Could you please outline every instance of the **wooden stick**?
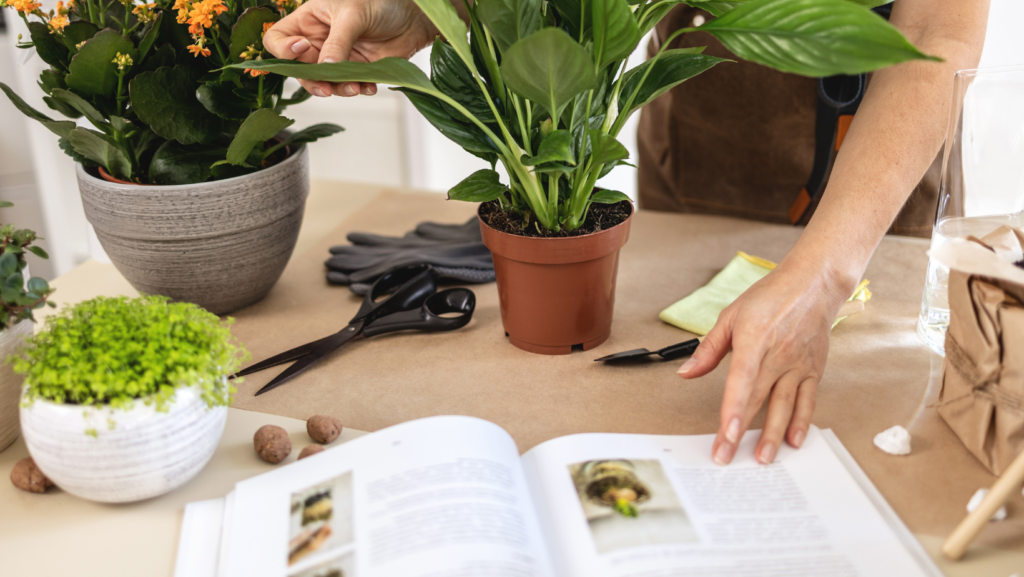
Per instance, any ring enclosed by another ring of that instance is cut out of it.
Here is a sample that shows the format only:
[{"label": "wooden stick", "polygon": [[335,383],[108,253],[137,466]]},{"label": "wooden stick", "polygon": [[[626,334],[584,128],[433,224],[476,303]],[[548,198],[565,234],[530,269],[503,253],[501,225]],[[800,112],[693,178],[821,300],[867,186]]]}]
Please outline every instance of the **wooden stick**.
[{"label": "wooden stick", "polygon": [[955,561],[961,558],[967,548],[989,521],[994,514],[1005,502],[1012,492],[1020,490],[1024,479],[1024,452],[1023,450],[997,480],[981,503],[973,512],[968,514],[943,544],[942,551],[950,559]]}]

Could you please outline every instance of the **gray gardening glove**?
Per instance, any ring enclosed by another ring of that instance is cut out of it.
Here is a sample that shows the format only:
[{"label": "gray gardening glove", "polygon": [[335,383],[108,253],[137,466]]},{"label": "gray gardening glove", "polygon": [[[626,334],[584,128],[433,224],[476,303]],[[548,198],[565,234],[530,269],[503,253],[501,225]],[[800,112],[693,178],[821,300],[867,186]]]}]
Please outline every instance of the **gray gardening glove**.
[{"label": "gray gardening glove", "polygon": [[490,253],[481,241],[478,219],[474,217],[461,226],[432,223],[422,223],[403,237],[387,237],[365,233],[350,233],[347,238],[353,245],[340,245],[330,249],[332,256],[325,263],[328,269],[327,280],[333,284],[348,285],[355,294],[365,294],[376,279],[385,272],[395,267],[418,263],[427,263],[433,265],[439,274],[441,282],[478,283],[492,282],[495,278],[493,264]]}]

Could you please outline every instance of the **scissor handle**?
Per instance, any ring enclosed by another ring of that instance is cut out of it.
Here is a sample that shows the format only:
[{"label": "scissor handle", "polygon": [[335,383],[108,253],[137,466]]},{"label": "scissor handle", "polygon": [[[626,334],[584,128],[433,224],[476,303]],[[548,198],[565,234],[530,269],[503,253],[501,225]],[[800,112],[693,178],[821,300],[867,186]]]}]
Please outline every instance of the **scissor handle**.
[{"label": "scissor handle", "polygon": [[435,294],[437,290],[436,281],[437,275],[430,264],[418,263],[395,268],[385,273],[375,281],[357,313],[350,322],[363,320],[368,323],[375,319],[402,311],[414,310],[420,308],[429,296]]},{"label": "scissor handle", "polygon": [[[404,330],[416,330],[429,332],[450,331],[465,327],[470,321],[475,309],[475,295],[471,290],[463,288],[453,288],[435,294],[427,299],[419,309],[404,311],[378,318],[366,326],[363,331],[364,338]],[[459,312],[458,316],[446,317],[441,315]]]}]

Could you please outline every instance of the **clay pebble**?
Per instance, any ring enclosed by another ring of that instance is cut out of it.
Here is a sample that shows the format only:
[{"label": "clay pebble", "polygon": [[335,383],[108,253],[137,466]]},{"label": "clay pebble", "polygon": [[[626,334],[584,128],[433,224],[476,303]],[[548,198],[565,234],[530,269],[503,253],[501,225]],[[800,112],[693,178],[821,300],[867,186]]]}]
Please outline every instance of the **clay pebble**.
[{"label": "clay pebble", "polygon": [[[966,508],[969,514],[978,508],[985,497],[988,493],[988,489],[982,488],[977,490],[968,503]],[[1001,521],[1007,518],[1007,510],[1004,504],[998,508],[989,521]]]},{"label": "clay pebble", "polygon": [[307,434],[315,441],[322,444],[331,443],[339,437],[342,431],[342,426],[340,421],[333,417],[322,415],[315,415],[307,420]]},{"label": "clay pebble", "polygon": [[901,426],[894,426],[878,434],[874,438],[874,444],[880,449],[887,453],[894,455],[908,455],[911,451],[911,438],[909,432]]},{"label": "clay pebble", "polygon": [[311,456],[324,451],[324,447],[320,445],[309,445],[302,449],[298,457],[298,460],[302,460],[306,457]]},{"label": "clay pebble", "polygon": [[271,425],[265,425],[258,429],[254,437],[254,447],[257,454],[264,460],[270,463],[275,464],[279,463],[285,459],[291,452],[292,448],[291,442],[286,431],[282,427]]},{"label": "clay pebble", "polygon": [[43,493],[50,487],[54,485],[37,466],[31,457],[26,457],[17,462],[12,470],[10,477],[13,485],[22,490],[35,493]]}]

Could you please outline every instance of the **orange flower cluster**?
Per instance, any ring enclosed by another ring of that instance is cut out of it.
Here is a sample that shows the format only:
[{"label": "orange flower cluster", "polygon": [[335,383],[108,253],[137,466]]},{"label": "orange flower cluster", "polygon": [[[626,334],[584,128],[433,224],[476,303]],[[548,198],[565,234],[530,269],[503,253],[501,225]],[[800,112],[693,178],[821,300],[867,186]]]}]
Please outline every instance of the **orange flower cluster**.
[{"label": "orange flower cluster", "polygon": [[15,10],[25,14],[29,14],[41,8],[42,4],[38,2],[34,2],[31,0],[9,0],[7,5],[14,8]]},{"label": "orange flower cluster", "polygon": [[195,43],[187,48],[196,57],[201,55],[205,57],[209,56],[211,52],[205,47],[207,40],[205,36],[205,30],[214,26],[218,15],[229,10],[222,0],[176,0],[173,9],[178,10],[177,23],[189,25],[189,31]]},{"label": "orange flower cluster", "polygon": [[55,12],[51,12],[48,24],[52,33],[62,34],[64,28],[68,26],[70,22],[67,15],[73,7],[74,1],[70,0],[66,7],[63,1],[58,1]]},{"label": "orange flower cluster", "polygon": [[[262,50],[257,50],[254,45],[249,45],[247,50],[241,53],[239,56],[245,60],[254,60],[258,61],[262,60]],[[269,74],[269,71],[263,71],[251,69],[245,69],[244,72],[255,78],[256,77]],[[263,25],[263,30],[261,36],[265,36],[266,33],[276,22],[265,22]]]},{"label": "orange flower cluster", "polygon": [[156,3],[146,3],[137,5],[132,9],[132,13],[137,17],[140,22],[147,23],[153,20],[156,16],[155,9],[157,5]]},{"label": "orange flower cluster", "polygon": [[275,0],[280,12],[285,15],[293,11],[303,4],[305,0]]}]

